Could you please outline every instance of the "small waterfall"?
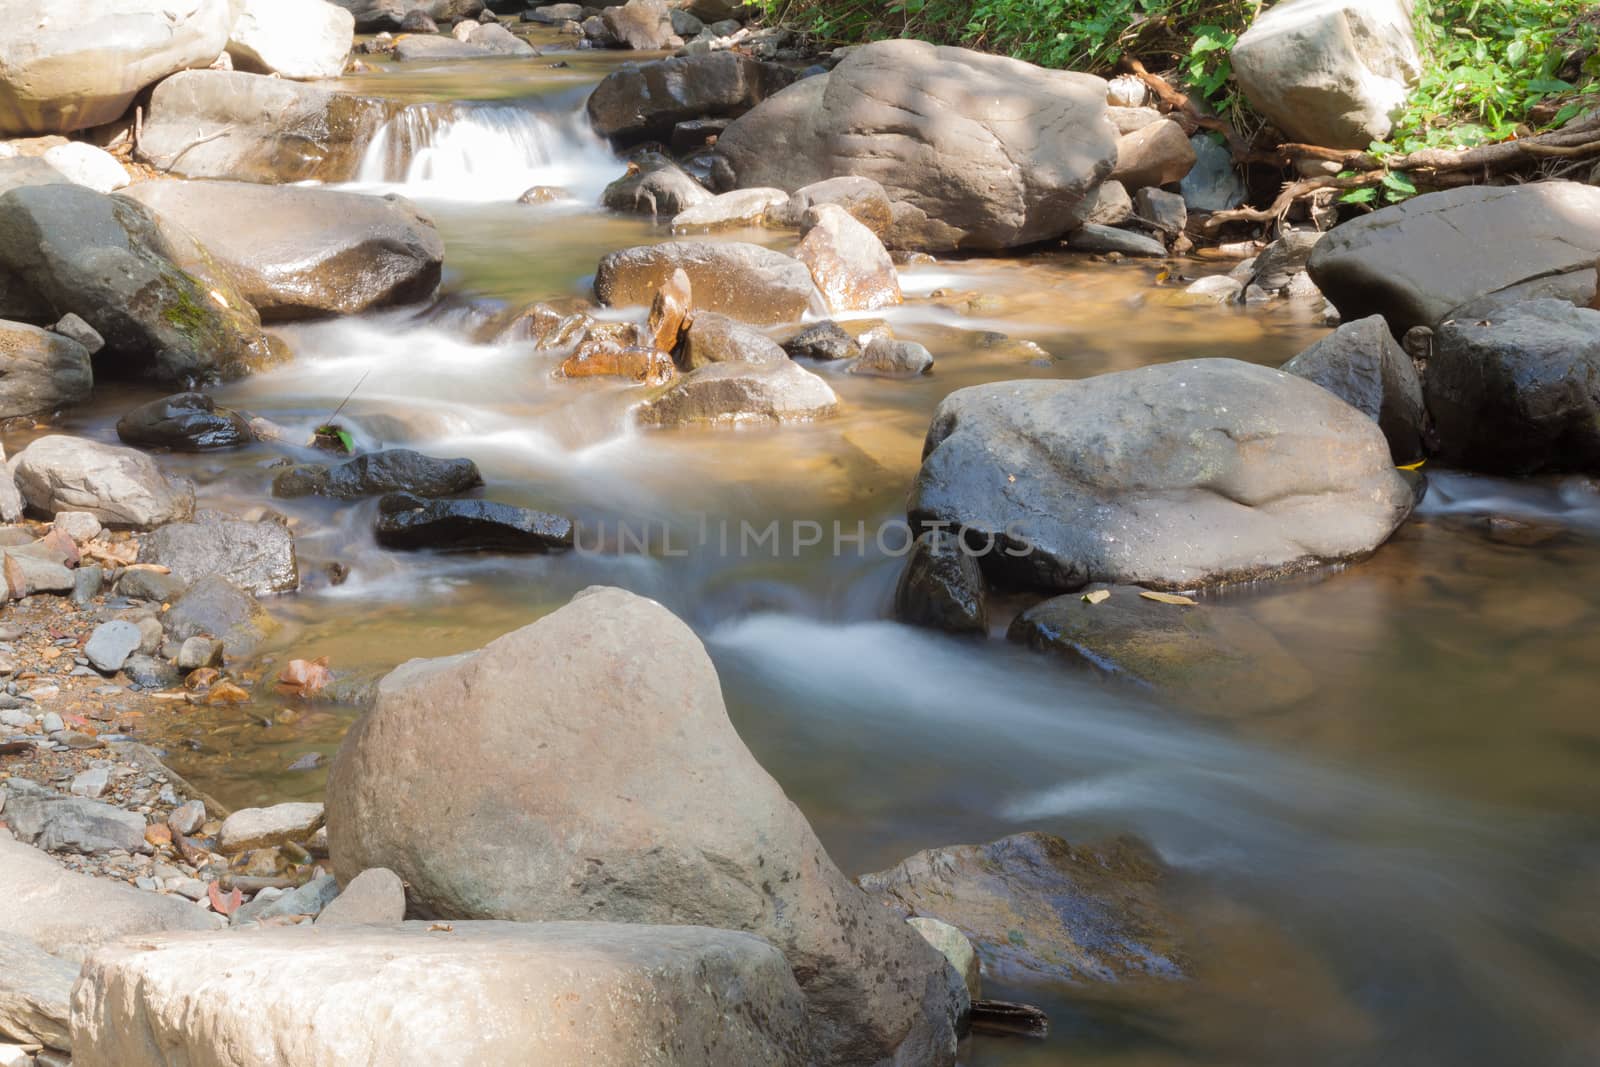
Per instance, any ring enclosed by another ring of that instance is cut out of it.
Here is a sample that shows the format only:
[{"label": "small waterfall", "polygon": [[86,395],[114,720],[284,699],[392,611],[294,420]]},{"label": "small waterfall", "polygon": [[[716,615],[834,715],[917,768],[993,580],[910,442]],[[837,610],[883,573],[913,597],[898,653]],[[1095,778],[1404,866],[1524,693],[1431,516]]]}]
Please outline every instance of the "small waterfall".
[{"label": "small waterfall", "polygon": [[488,202],[514,200],[532,186],[552,186],[566,190],[573,200],[593,204],[604,185],[618,174],[618,162],[602,139],[591,130],[582,106],[561,112],[538,110],[513,104],[411,104],[380,128],[366,149],[356,176],[356,184],[424,199]]}]

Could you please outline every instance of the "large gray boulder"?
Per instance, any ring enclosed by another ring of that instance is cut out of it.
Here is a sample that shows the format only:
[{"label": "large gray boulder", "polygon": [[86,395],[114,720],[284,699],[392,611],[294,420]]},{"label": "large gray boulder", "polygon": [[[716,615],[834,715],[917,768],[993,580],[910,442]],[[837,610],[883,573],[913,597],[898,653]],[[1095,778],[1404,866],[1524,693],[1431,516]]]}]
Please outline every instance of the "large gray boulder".
[{"label": "large gray boulder", "polygon": [[396,195],[376,197],[313,187],[268,186],[245,182],[164,180],[136,183],[122,193],[152,210],[164,233],[187,232],[200,241],[210,258],[231,273],[241,292],[266,321],[357,313],[374,308],[425,300],[432,294],[440,278],[444,246],[432,222],[409,201]]},{"label": "large gray boulder", "polygon": [[69,1016],[71,991],[78,974],[78,968],[48,953],[29,940],[0,931],[0,1039],[25,1043],[35,1043],[66,1051],[71,1049]]},{"label": "large gray boulder", "polygon": [[1382,313],[1398,338],[1415,325],[1434,327],[1458,308],[1503,290],[1562,275],[1583,276],[1577,287],[1592,291],[1595,262],[1600,253],[1600,188],[1563,181],[1500,187],[1474,186],[1427,194],[1378,211],[1335,228],[1319,242],[1307,265],[1311,278],[1346,320]]},{"label": "large gray boulder", "polygon": [[300,582],[293,536],[282,523],[270,521],[245,521],[211,513],[201,513],[195,522],[169,523],[140,539],[138,562],[166,565],[181,581],[189,585],[210,574],[220,575],[240,588],[255,595],[294,591]]},{"label": "large gray boulder", "polygon": [[21,494],[29,506],[49,516],[59,511],[87,511],[106,525],[146,528],[187,519],[194,511],[194,488],[188,481],[167,476],[150,457],[136,450],[63,435],[49,435],[36,439],[10,460],[9,466]]},{"label": "large gray boulder", "polygon": [[92,392],[93,374],[88,350],[69,338],[26,324],[0,320],[0,418],[48,413],[87,400]]},{"label": "large gray boulder", "polygon": [[802,80],[736,120],[719,139],[716,150],[730,162],[741,186],[769,186],[792,190],[828,178],[854,174],[877,180],[898,205],[890,246],[939,250],[995,250],[1041,241],[1072,230],[1087,217],[1094,189],[1109,176],[1116,159],[1117,131],[1106,118],[1106,82],[1098,77],[1043,69],[1014,59],[911,40],[892,40],[854,48],[832,72]]},{"label": "large gray boulder", "polygon": [[1539,300],[1514,305],[1489,320],[1453,319],[1439,329],[1426,380],[1427,406],[1434,419],[1440,458],[1451,464],[1500,473],[1529,474],[1544,471],[1576,471],[1600,474],[1600,312],[1555,300]]},{"label": "large gray boulder", "polygon": [[779,65],[761,62],[741,53],[726,51],[707,55],[673,58],[645,64],[628,64],[604,77],[591,94],[586,106],[593,127],[600,135],[625,143],[653,140],[667,142],[678,122],[708,117],[736,117],[795,81],[795,73]]},{"label": "large gray boulder", "polygon": [[1413,0],[1285,0],[1268,8],[1237,41],[1231,55],[1234,75],[1249,102],[1294,141],[1334,148],[1365,149],[1372,141],[1385,139],[1423,69],[1412,20]]},{"label": "large gray boulder", "polygon": [[1422,458],[1425,414],[1422,387],[1410,356],[1398,345],[1381,315],[1342,324],[1338,329],[1283,365],[1282,370],[1316,383],[1372,418],[1383,430],[1396,464],[1410,464]]},{"label": "large gray boulder", "polygon": [[195,70],[164,79],[152,93],[139,144],[139,160],[178,176],[275,183],[348,180],[353,177],[366,147],[381,124],[401,108],[400,102],[351,95],[300,82],[239,71]]},{"label": "large gray boulder", "polygon": [[996,546],[979,559],[986,573],[1007,582],[1069,593],[1094,580],[1178,589],[1269,577],[1372,553],[1411,511],[1414,491],[1393,467],[1387,443],[1374,422],[1327,391],[1293,375],[1229,359],[1200,359],[1070,381],[1048,380],[1000,382],[957,390],[936,409],[908,507],[913,526],[944,522],[965,529],[969,543]]},{"label": "large gray boulder", "polygon": [[442,1063],[583,1065],[595,1067],[764,1065],[802,1067],[811,1063],[804,1003],[782,954],[757,936],[696,926],[577,922],[547,923],[467,922],[439,925],[419,921],[385,926],[326,926],[259,929],[245,935],[135,937],[97,951],[86,963],[72,1002],[75,1061],[87,1067],[161,1067],[218,1062],[217,1049],[227,1049],[229,1067],[369,1063],[411,1067]]},{"label": "large gray boulder", "polygon": [[607,254],[598,265],[593,289],[598,300],[608,306],[651,305],[657,291],[681,268],[690,279],[695,308],[718,312],[756,325],[772,325],[799,320],[807,311],[823,308],[822,299],[806,266],[798,260],[762,246],[739,242],[672,241],[654,245],[630,248]]},{"label": "large gray boulder", "polygon": [[0,24],[7,28],[0,36],[0,137],[67,132],[112,122],[123,115],[139,91],[176,71],[209,65],[223,50],[232,20],[230,0],[53,0],[46,6],[31,0],[0,0]]},{"label": "large gray boulder", "polygon": [[355,21],[350,11],[323,0],[231,0],[237,13],[225,47],[235,69],[254,73],[273,74],[292,79],[334,78],[341,75],[352,47]]},{"label": "large gray boulder", "polygon": [[463,656],[407,663],[382,680],[373,709],[350,729],[327,783],[329,844],[336,873],[343,879],[371,866],[387,866],[407,881],[412,906],[445,918],[505,918],[523,921],[606,918],[614,923],[702,923],[758,934],[781,949],[806,995],[819,1064],[952,1065],[960,1004],[946,978],[947,963],[912,930],[859,892],[830,861],[805,819],[743,745],[727,716],[715,670],[695,634],[660,605],[617,589],[588,589],[555,613]]},{"label": "large gray boulder", "polygon": [[80,963],[91,948],[126,935],[178,930],[216,930],[223,919],[181,898],[148,893],[105,879],[67,870],[45,853],[14,840],[8,831],[0,829],[0,933],[28,939],[54,956]]},{"label": "large gray boulder", "polygon": [[206,253],[184,234],[161,230],[149,209],[128,199],[100,194],[74,184],[22,187],[0,196],[0,279],[0,287],[28,291],[31,302],[49,311],[49,322],[72,312],[88,323],[106,342],[97,359],[103,371],[186,387],[199,380],[241,376],[275,361],[277,354],[261,330],[259,316],[223,270],[207,261]]}]

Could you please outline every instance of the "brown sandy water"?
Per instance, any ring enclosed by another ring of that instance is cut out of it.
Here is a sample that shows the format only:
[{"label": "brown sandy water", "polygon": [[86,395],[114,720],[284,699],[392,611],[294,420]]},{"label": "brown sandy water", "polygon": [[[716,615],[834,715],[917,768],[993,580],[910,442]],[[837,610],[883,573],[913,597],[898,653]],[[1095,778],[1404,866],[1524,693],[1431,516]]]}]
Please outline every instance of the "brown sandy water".
[{"label": "brown sandy water", "polygon": [[[569,69],[494,61],[375,71],[344,84],[415,101],[490,101],[414,116],[410,142],[362,174],[363,188],[405,190],[435,216],[448,246],[444,308],[285,328],[298,357],[290,367],[220,390],[218,400],[309,431],[367,374],[343,417],[369,447],[383,442],[476,459],[488,479],[485,496],[572,514],[589,531],[643,530],[649,549],[534,558],[394,555],[372,543],[373,503],[274,502],[295,523],[306,589],[268,605],[288,624],[275,656],[329,656],[339,672],[375,675],[405,659],[467,650],[554,609],[587,584],[614,583],[663,600],[706,638],[743,737],[803,809],[845,870],[877,870],[920,848],[1040,828],[1080,841],[1128,831],[1146,838],[1168,862],[1200,972],[1191,982],[1111,992],[991,986],[990,994],[1045,1004],[1056,1026],[1049,1043],[975,1040],[963,1062],[981,1064],[1592,1064],[1600,1053],[1594,1008],[1600,977],[1600,492],[1581,480],[1517,483],[1438,472],[1422,509],[1372,560],[1343,570],[1207,598],[1266,626],[1296,663],[1297,699],[1266,712],[1229,712],[1228,694],[1195,694],[1210,711],[1105,687],[994,639],[961,643],[884,621],[900,561],[871,541],[879,525],[900,519],[931,410],[953,388],[1012,377],[1078,377],[1201,355],[1279,364],[1325,331],[1305,308],[1226,309],[1186,304],[1152,266],[1059,256],[943,262],[906,269],[907,305],[887,315],[899,336],[925,342],[938,360],[934,375],[912,382],[859,379],[820,368],[842,398],[838,419],[775,430],[639,433],[628,426],[629,387],[551,380],[555,354],[473,342],[474,308],[582,295],[603,253],[666,234],[592,206],[618,165],[580,132],[583,88],[617,57],[568,52]],[[336,704],[292,708],[266,694],[251,706],[194,710],[166,739],[179,770],[235,805],[321,796],[324,772],[285,769],[308,750],[331,754],[356,711]],[[274,446],[173,460],[212,506],[240,508],[268,502]],[[153,392],[109,387],[66,428],[111,440],[116,416]],[[802,523],[869,533],[867,544],[795,546],[791,533]],[[741,521],[760,531],[776,519],[785,535],[779,551],[738,549]],[[510,202],[528,184],[563,184],[573,199],[544,208]],[[343,586],[322,573],[332,561],[352,568]],[[1240,677],[1241,695],[1283,679]],[[783,246],[786,234],[727,234]]]}]

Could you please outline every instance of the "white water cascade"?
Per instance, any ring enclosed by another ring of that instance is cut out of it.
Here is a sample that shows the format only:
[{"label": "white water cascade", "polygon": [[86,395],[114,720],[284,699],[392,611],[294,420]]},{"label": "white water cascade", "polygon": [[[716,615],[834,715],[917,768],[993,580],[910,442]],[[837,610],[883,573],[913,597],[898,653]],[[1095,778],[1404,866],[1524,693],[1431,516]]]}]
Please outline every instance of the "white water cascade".
[{"label": "white water cascade", "polygon": [[604,141],[593,132],[581,105],[561,113],[509,104],[412,104],[386,123],[369,143],[357,173],[356,184],[372,191],[397,192],[420,199],[486,202],[513,200],[533,186],[550,186],[564,190],[572,201],[594,204],[605,184],[617,176],[618,162]]}]

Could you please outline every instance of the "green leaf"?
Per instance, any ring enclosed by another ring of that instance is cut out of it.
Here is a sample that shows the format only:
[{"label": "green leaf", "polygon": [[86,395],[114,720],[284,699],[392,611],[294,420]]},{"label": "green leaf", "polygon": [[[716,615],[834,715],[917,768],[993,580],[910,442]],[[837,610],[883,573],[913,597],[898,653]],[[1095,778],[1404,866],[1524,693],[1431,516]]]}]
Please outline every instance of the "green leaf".
[{"label": "green leaf", "polygon": [[1405,196],[1411,196],[1416,195],[1417,189],[1411,179],[1402,172],[1390,171],[1384,174],[1381,180],[1384,187],[1392,192]]},{"label": "green leaf", "polygon": [[335,431],[335,435],[342,445],[346,453],[354,453],[354,443],[352,435],[346,431],[341,429]]},{"label": "green leaf", "polygon": [[1339,198],[1342,203],[1353,204],[1360,204],[1373,202],[1377,196],[1377,189],[1370,187],[1348,191]]},{"label": "green leaf", "polygon": [[1559,79],[1549,78],[1538,78],[1529,80],[1526,87],[1530,92],[1543,93],[1555,93],[1571,91],[1575,87],[1570,83]]}]

